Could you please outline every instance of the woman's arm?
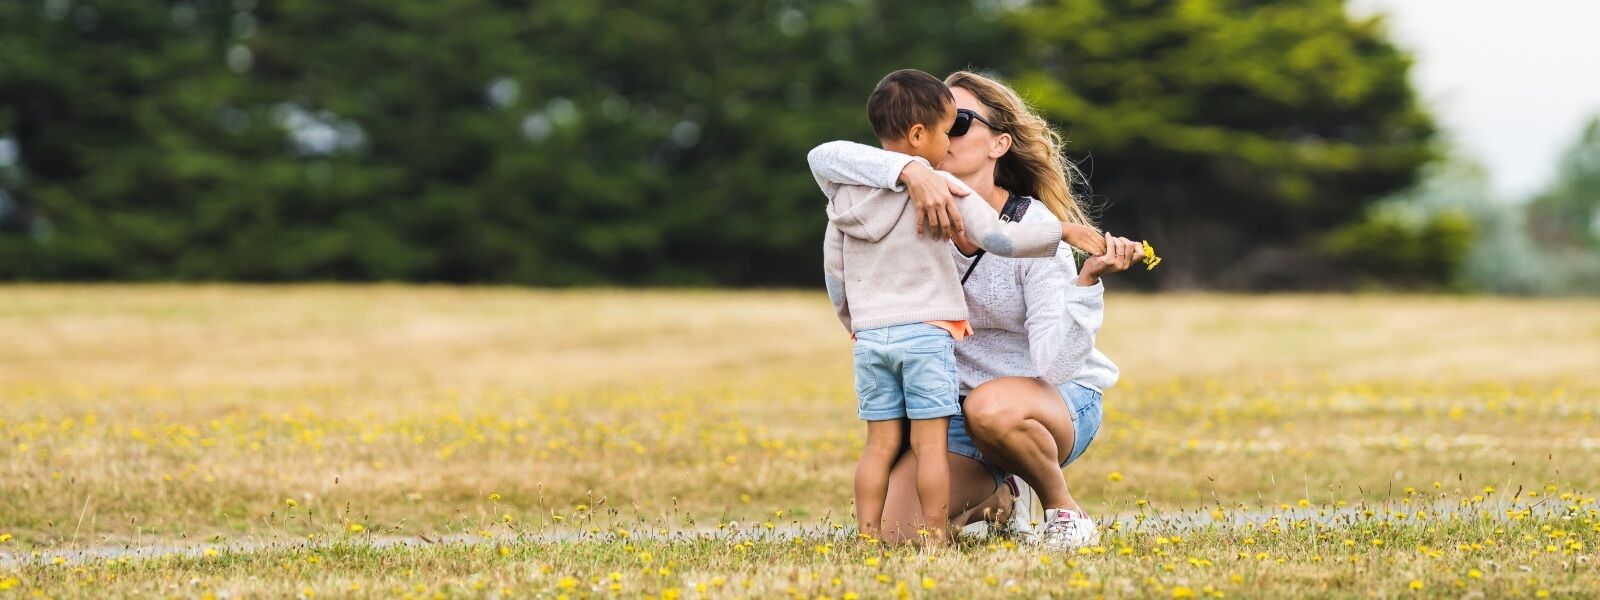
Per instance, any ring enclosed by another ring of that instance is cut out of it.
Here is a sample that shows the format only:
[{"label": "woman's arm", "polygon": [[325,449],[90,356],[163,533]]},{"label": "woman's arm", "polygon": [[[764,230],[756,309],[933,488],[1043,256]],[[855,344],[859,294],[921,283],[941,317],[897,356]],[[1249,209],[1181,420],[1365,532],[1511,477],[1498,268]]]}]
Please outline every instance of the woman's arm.
[{"label": "woman's arm", "polygon": [[1085,261],[1083,271],[1077,276],[1078,286],[1089,286],[1098,283],[1102,275],[1128,270],[1133,263],[1144,260],[1143,244],[1134,242],[1131,239],[1104,234],[1104,252],[1091,256]]},{"label": "woman's arm", "polygon": [[1142,246],[1124,238],[1105,234],[1106,252],[1087,259],[1083,274],[1078,273],[1071,248],[1063,244],[1054,259],[1025,261],[1023,290],[1027,309],[1026,325],[1032,358],[1041,377],[1054,386],[1070,382],[1083,367],[1093,351],[1096,336],[1103,323],[1104,309],[1104,287],[1101,276],[1126,270],[1143,256]]},{"label": "woman's arm", "polygon": [[1100,282],[1087,286],[1076,285],[1077,275],[1072,249],[1063,244],[1053,259],[1023,261],[1023,289],[1027,312],[1025,323],[1029,342],[1030,355],[1041,378],[1052,385],[1061,385],[1071,381],[1083,367],[1094,349],[1095,339],[1103,321],[1104,301],[1104,286]]}]

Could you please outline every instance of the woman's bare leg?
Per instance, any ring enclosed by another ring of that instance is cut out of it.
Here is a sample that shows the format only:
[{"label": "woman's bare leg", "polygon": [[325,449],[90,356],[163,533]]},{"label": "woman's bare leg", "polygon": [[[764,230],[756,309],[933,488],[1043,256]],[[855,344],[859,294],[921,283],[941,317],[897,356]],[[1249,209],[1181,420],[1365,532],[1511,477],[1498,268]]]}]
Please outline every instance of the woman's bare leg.
[{"label": "woman's bare leg", "polygon": [[977,505],[970,508],[965,512],[951,520],[951,528],[961,527],[981,520],[996,524],[1003,522],[1009,516],[1014,504],[1014,499],[1009,490],[1006,486],[997,486],[993,493]]},{"label": "woman's bare leg", "polygon": [[[883,539],[886,543],[895,544],[918,540],[917,523],[921,521],[922,507],[917,492],[917,459],[911,452],[904,452],[890,471],[889,485],[882,522]],[[949,499],[950,531],[966,524],[963,519],[970,509],[981,505],[994,494],[996,487],[989,471],[978,461],[960,455],[945,453],[948,468],[950,487]]]},{"label": "woman's bare leg", "polygon": [[1081,509],[1068,490],[1060,465],[1071,451],[1075,438],[1071,412],[1058,391],[1035,378],[1007,377],[988,381],[972,391],[963,407],[969,434],[986,459],[1008,472],[1017,474],[1037,492],[1045,508]]}]

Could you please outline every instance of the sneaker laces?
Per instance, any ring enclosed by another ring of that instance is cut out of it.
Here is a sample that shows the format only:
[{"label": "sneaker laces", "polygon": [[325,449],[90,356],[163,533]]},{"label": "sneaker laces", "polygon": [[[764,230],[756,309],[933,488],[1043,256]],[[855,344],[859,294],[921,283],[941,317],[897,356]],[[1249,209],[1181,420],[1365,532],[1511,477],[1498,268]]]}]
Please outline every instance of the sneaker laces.
[{"label": "sneaker laces", "polygon": [[1068,509],[1056,509],[1052,518],[1044,525],[1047,532],[1069,532],[1081,526],[1077,523],[1082,520],[1092,527],[1092,521],[1085,512]]}]

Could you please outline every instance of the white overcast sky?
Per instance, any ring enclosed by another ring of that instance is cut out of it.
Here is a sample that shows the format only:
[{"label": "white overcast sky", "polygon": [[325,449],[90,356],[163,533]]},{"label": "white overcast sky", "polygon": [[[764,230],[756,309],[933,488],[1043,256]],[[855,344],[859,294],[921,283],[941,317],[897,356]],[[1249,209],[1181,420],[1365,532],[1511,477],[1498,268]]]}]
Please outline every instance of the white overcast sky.
[{"label": "white overcast sky", "polygon": [[1600,0],[1523,0],[1519,2],[1480,0],[1351,0],[1354,14],[1387,13],[1392,37],[1418,59],[1411,75],[1448,137],[1461,152],[1486,164],[1498,192],[1516,198],[1541,190],[1550,180],[1561,153],[1574,141],[1589,117],[1600,113]]}]

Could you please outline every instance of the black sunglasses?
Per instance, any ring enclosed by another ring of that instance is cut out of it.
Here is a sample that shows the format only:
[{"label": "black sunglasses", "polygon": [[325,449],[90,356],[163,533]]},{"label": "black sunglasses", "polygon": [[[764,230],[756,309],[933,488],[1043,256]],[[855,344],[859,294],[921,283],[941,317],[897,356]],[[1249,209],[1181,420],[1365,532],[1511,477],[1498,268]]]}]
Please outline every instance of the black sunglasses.
[{"label": "black sunglasses", "polygon": [[994,131],[1004,133],[1003,129],[997,127],[970,109],[958,108],[956,118],[951,128],[948,133],[949,137],[959,137],[965,135],[969,131],[972,121],[976,120],[984,124]]}]

